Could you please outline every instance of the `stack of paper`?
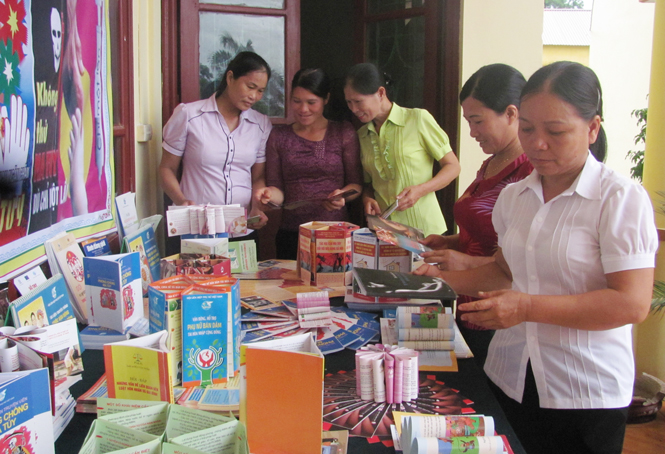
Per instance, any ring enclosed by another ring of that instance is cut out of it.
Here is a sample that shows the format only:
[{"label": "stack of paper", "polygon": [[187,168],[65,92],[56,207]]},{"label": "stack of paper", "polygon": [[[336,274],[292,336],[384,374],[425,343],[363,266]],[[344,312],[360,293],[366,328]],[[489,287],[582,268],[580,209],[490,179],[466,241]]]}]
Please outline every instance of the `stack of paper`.
[{"label": "stack of paper", "polygon": [[247,234],[247,221],[245,208],[237,204],[235,205],[201,205],[179,206],[169,206],[166,215],[168,236],[177,236],[189,234],[193,234],[212,235],[220,233],[237,234]]},{"label": "stack of paper", "polygon": [[298,293],[296,296],[298,322],[301,328],[316,328],[330,326],[332,323],[332,313],[330,309],[330,302],[327,291],[315,292]]},{"label": "stack of paper", "polygon": [[332,323],[328,326],[309,328],[302,328],[297,318],[297,304],[295,299],[285,300],[275,303],[259,296],[250,296],[241,298],[243,306],[249,308],[250,312],[242,315],[243,342],[248,343],[287,337],[309,332],[315,335],[317,345],[324,354],[333,353],[347,348],[355,350],[370,342],[379,339],[379,326],[374,315],[363,312],[355,311],[342,307],[331,307]]}]

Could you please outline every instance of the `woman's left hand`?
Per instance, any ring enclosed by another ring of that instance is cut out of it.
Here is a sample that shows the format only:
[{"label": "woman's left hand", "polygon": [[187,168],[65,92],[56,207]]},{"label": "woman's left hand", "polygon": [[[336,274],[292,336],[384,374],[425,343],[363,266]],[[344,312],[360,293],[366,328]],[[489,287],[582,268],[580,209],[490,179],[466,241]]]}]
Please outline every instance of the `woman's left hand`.
[{"label": "woman's left hand", "polygon": [[403,211],[414,206],[418,200],[427,193],[424,193],[419,185],[416,185],[407,187],[396,197],[399,201],[397,211]]},{"label": "woman's left hand", "polygon": [[345,199],[342,197],[337,200],[330,200],[335,196],[345,191],[341,190],[343,189],[338,189],[328,194],[327,199],[322,202],[323,207],[328,211],[332,211],[342,209],[345,205]]},{"label": "woman's left hand", "polygon": [[260,216],[260,220],[258,223],[254,223],[251,228],[251,229],[256,230],[260,229],[265,226],[268,222],[268,218],[264,212],[258,209],[252,209],[249,214],[248,217],[249,218],[256,216]]},{"label": "woman's left hand", "polygon": [[530,295],[512,290],[498,290],[487,292],[479,292],[479,295],[482,299],[459,305],[458,307],[459,311],[468,312],[461,315],[462,320],[490,329],[505,329],[519,324],[527,320],[531,299]]}]

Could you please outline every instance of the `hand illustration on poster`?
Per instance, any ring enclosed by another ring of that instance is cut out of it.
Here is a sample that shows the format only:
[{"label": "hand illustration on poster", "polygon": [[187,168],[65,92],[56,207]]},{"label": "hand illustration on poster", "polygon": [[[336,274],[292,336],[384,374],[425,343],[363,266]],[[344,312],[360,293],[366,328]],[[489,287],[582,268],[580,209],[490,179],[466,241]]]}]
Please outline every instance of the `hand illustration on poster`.
[{"label": "hand illustration on poster", "polygon": [[43,242],[54,234],[65,230],[74,232],[78,239],[115,230],[112,217],[113,173],[111,146],[110,51],[107,1],[53,0],[4,0],[0,5],[0,103],[0,227],[0,279],[43,256]]}]

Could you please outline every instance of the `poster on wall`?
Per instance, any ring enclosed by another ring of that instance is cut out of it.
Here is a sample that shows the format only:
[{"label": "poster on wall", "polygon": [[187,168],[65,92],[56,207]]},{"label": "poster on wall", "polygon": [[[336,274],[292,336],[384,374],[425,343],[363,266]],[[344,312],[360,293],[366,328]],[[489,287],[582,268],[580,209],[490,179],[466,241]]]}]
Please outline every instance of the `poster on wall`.
[{"label": "poster on wall", "polygon": [[44,260],[44,241],[61,231],[72,231],[79,240],[113,231],[113,160],[112,145],[110,53],[108,26],[108,4],[103,0],[1,0],[0,8],[0,282]]}]

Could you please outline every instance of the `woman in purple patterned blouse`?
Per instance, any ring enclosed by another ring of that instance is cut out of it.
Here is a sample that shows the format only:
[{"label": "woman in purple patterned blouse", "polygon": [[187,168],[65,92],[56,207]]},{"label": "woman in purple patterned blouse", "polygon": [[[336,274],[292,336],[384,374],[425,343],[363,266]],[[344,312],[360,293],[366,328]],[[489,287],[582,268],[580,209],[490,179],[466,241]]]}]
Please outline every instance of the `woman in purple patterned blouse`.
[{"label": "woman in purple patterned blouse", "polygon": [[298,229],[300,224],[312,221],[348,221],[346,202],[357,198],[362,191],[362,170],[359,154],[359,142],[354,128],[350,123],[330,121],[322,115],[329,98],[330,80],[321,69],[302,69],[296,73],[292,82],[291,103],[295,117],[295,124],[274,127],[269,137],[266,148],[266,187],[256,191],[254,197],[264,209],[269,209],[269,204],[281,205],[313,198],[329,198],[348,190],[356,190],[357,194],[339,200],[308,204],[283,212],[281,224],[276,239],[277,259],[297,259]]}]

